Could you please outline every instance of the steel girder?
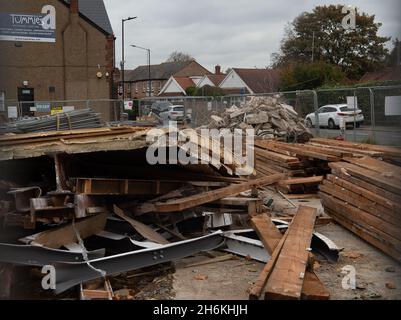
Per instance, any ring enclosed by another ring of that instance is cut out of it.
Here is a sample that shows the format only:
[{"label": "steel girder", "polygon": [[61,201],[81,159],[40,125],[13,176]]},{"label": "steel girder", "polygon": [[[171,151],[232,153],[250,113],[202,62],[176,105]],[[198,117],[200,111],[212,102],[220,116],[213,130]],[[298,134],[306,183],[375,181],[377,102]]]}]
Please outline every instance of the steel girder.
[{"label": "steel girder", "polygon": [[[84,261],[83,258],[82,253],[48,248],[39,246],[27,245],[17,245],[0,243],[0,262],[22,265],[39,266],[49,265],[57,261],[68,262],[80,262]],[[105,253],[105,248],[93,251],[87,253],[91,260],[104,257]]]},{"label": "steel girder", "polygon": [[100,270],[106,273],[108,276],[130,271],[137,269],[184,258],[199,252],[211,250],[224,245],[223,231],[218,231],[209,235],[198,238],[173,243],[154,248],[138,250],[121,254],[79,263],[63,262],[53,264],[56,270],[56,288],[55,293],[59,294],[78,284],[98,278],[102,276]]}]

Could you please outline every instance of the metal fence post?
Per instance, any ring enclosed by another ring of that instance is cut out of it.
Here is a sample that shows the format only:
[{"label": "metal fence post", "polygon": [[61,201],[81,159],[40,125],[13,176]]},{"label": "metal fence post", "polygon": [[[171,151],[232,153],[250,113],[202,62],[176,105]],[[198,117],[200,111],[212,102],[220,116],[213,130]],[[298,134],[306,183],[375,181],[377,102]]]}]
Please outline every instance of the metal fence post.
[{"label": "metal fence post", "polygon": [[376,139],[375,129],[376,131],[375,120],[375,103],[374,98],[375,100],[374,94],[374,90],[371,88],[369,88],[370,98],[370,105],[371,111],[370,109],[371,115],[371,136],[374,143]]},{"label": "metal fence post", "polygon": [[312,90],[313,96],[314,105],[315,113],[315,123],[317,135],[320,136],[320,127],[318,111],[319,108],[318,103],[318,96],[316,90]]},{"label": "metal fence post", "polygon": [[353,91],[354,95],[353,94],[354,98],[354,111],[353,116],[354,114],[353,132],[353,142],[356,142],[357,138],[356,137],[356,129],[357,131],[356,122],[356,115],[357,105],[356,90]]}]

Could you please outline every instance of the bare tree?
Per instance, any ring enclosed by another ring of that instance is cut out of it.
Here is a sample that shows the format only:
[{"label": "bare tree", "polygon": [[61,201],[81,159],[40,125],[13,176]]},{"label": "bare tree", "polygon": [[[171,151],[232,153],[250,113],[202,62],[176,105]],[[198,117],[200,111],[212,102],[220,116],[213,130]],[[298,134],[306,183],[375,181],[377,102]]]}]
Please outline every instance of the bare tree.
[{"label": "bare tree", "polygon": [[166,62],[180,62],[195,61],[195,59],[189,54],[181,52],[175,51],[173,52],[172,52]]}]

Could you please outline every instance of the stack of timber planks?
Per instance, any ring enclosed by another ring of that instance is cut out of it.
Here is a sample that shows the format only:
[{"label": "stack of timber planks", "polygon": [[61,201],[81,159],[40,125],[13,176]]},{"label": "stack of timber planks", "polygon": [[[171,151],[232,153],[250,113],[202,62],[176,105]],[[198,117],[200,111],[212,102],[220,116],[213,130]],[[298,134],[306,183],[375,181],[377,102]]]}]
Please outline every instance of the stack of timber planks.
[{"label": "stack of timber planks", "polygon": [[395,259],[401,262],[401,168],[397,166],[369,157],[362,158],[345,158],[343,162],[329,163],[332,172],[320,187],[320,194],[325,211],[337,222],[371,244]]},{"label": "stack of timber planks", "polygon": [[261,175],[268,175],[276,173],[285,173],[291,176],[304,176],[305,174],[304,168],[300,160],[296,157],[289,155],[286,151],[282,152],[278,152],[267,147],[267,141],[255,141],[255,160],[256,168],[257,172]]},{"label": "stack of timber planks", "polygon": [[401,148],[396,147],[376,145],[350,142],[346,141],[341,141],[330,139],[314,138],[307,144],[321,148],[325,150],[333,150],[342,151],[346,153],[351,153],[355,157],[360,157],[369,156],[375,158],[380,158],[387,162],[400,165],[401,163]]},{"label": "stack of timber planks", "polygon": [[[287,194],[294,194],[317,193],[318,186],[322,181],[324,175],[330,172],[330,168],[326,164],[331,161],[339,161],[343,155],[337,152],[330,151],[326,154],[318,150],[311,146],[304,144],[294,144],[279,142],[271,140],[259,140],[255,142],[255,152],[256,170],[259,175],[268,175],[273,173],[282,172],[287,174],[290,178],[278,184],[280,191]],[[350,152],[345,154],[349,156],[353,156]]]},{"label": "stack of timber planks", "polygon": [[368,156],[375,159],[381,159],[389,163],[401,165],[401,148],[347,142],[329,139],[316,138],[305,144],[297,143],[287,143],[271,140],[259,140],[255,141],[255,152],[256,170],[259,176],[282,172],[287,174],[290,178],[286,181],[282,181],[279,186],[282,192],[291,194],[310,193],[317,192],[317,187],[322,181],[321,177],[330,173],[331,169],[328,165],[331,163],[364,158]]}]

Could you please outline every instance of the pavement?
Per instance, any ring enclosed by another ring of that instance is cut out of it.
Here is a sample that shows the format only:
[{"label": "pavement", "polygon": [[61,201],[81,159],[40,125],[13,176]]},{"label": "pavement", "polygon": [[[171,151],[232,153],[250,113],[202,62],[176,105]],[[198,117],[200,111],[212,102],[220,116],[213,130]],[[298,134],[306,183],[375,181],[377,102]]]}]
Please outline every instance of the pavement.
[{"label": "pavement", "polygon": [[[374,130],[372,130],[371,126],[366,125],[359,128],[355,129],[350,128],[346,130],[345,135],[345,140],[354,142],[367,143],[392,146],[397,146],[401,147],[401,127],[396,127],[376,126]],[[340,135],[340,130],[336,129],[332,130],[324,128],[320,128],[318,135],[316,128],[312,128],[311,131],[314,136],[318,136],[324,138],[334,138]]]}]

